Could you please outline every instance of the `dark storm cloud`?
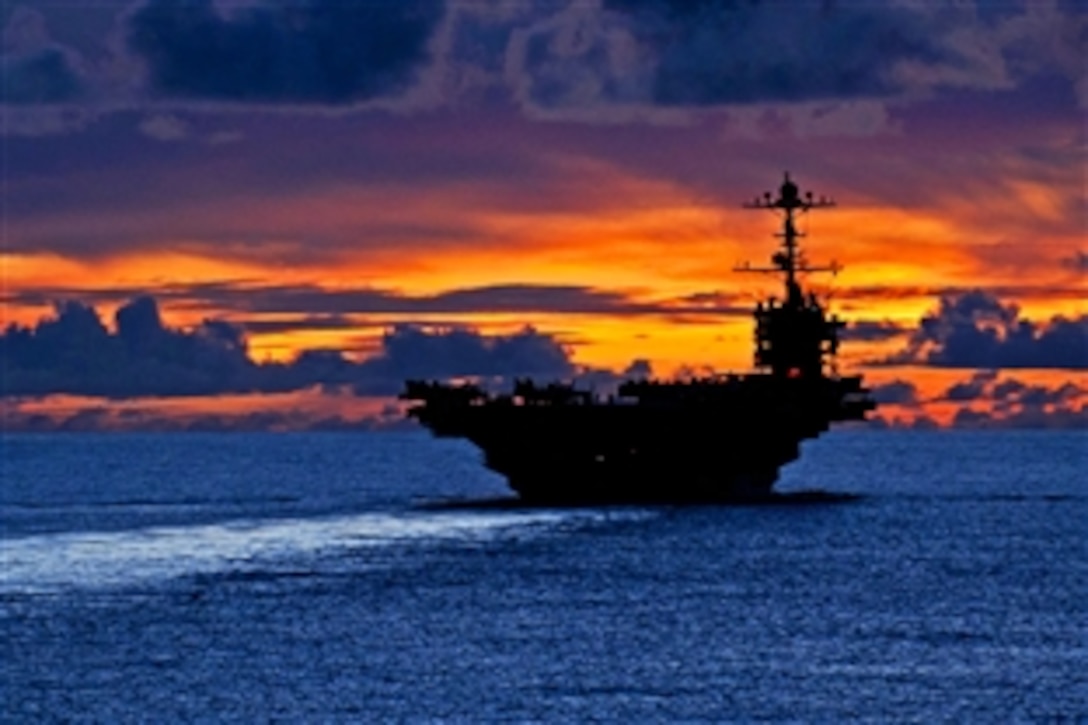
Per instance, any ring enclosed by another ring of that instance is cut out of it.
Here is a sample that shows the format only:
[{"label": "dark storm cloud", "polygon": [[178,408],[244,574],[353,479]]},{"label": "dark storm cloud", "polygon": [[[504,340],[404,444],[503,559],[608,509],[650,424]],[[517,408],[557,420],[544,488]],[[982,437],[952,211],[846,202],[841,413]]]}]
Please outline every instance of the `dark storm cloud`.
[{"label": "dark storm cloud", "polygon": [[74,300],[57,306],[55,316],[29,328],[10,326],[0,337],[0,367],[5,372],[0,385],[4,396],[36,396],[58,393],[119,398],[147,396],[184,396],[255,392],[281,392],[317,386],[349,387],[365,395],[396,395],[406,377],[444,378],[468,376],[490,378],[537,377],[568,377],[576,371],[565,348],[551,336],[528,328],[510,335],[486,336],[465,327],[430,330],[408,325],[398,326],[384,334],[378,354],[357,363],[336,350],[307,350],[290,363],[256,363],[249,358],[247,343],[239,327],[212,319],[189,331],[168,328],[162,324],[155,299],[142,296],[117,309],[114,332],[104,326],[94,308]]},{"label": "dark storm cloud", "polygon": [[917,329],[912,332],[905,348],[884,360],[884,364],[914,364],[955,368],[1041,368],[1088,369],[1088,315],[1072,319],[1058,316],[1045,323],[1038,323],[1020,317],[1019,308],[1013,304],[1005,305],[997,297],[980,290],[942,297],[938,309],[921,320]]},{"label": "dark storm cloud", "polygon": [[211,0],[152,0],[131,15],[126,39],[129,50],[146,63],[153,92],[158,95],[252,103],[318,104],[348,104],[400,92],[412,83],[421,66],[429,61],[428,44],[444,13],[443,0],[398,0],[394,2],[343,2],[339,0],[296,0],[292,2],[252,5],[221,12]]},{"label": "dark storm cloud", "polygon": [[654,100],[667,105],[699,105],[889,95],[902,89],[893,76],[896,65],[904,61],[918,61],[926,64],[955,61],[936,41],[932,30],[915,12],[878,3],[761,3],[748,0],[606,0],[605,8],[629,16],[633,33],[643,47],[649,47],[660,56],[653,84]]},{"label": "dark storm cloud", "polygon": [[956,26],[978,20],[969,7],[938,12],[928,7],[886,3],[784,2],[754,2],[750,0],[606,0],[602,10],[575,3],[553,17],[517,31],[511,53],[519,98],[537,109],[584,109],[599,105],[637,105],[682,108],[761,103],[889,97],[920,87],[930,88],[944,84],[992,87],[1000,76],[1000,61],[993,62],[974,47],[959,48]]},{"label": "dark storm cloud", "polygon": [[[511,98],[535,118],[544,110],[588,110],[583,120],[632,120],[663,110],[675,121],[688,109],[737,104],[850,100],[869,98],[929,99],[934,89],[1010,90],[1035,77],[1058,77],[1067,93],[1082,79],[1083,22],[1076,6],[1060,3],[894,3],[803,0],[605,0],[601,2],[461,2],[453,0],[242,0],[140,0],[133,8],[114,0],[91,3],[43,3],[33,14],[91,63],[79,66],[85,81],[98,92],[88,108],[96,117],[151,100],[209,111],[209,101],[311,111],[392,97],[415,86],[432,104],[507,104]],[[41,55],[23,69],[65,82],[42,85],[22,98],[72,99],[60,57]],[[617,107],[636,108],[637,114],[615,115]]]},{"label": "dark storm cloud", "polygon": [[5,54],[3,58],[3,82],[0,86],[0,103],[19,105],[30,104],[58,104],[76,100],[82,94],[82,82],[65,52],[55,48],[49,48],[26,55],[13,57]]}]

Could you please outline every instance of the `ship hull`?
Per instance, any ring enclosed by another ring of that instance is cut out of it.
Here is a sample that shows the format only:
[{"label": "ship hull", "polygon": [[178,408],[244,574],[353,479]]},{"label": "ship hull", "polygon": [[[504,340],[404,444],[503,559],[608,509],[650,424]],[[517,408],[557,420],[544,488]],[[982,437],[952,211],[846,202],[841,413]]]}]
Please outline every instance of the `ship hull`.
[{"label": "ship hull", "polygon": [[523,420],[521,426],[511,423],[507,434],[498,436],[482,431],[468,437],[482,449],[486,466],[508,478],[509,485],[525,500],[554,503],[665,502],[704,502],[765,495],[777,479],[780,467],[797,457],[800,438],[795,435],[784,438],[779,430],[771,447],[767,438],[758,443],[747,437],[718,431],[714,436],[685,424],[679,417],[657,414],[652,422],[626,434],[607,424],[607,410],[596,427],[581,419],[563,421],[563,414],[537,417],[552,418],[553,422]]},{"label": "ship hull", "polygon": [[778,477],[780,468],[799,457],[801,441],[824,432],[833,416],[813,400],[799,401],[791,397],[777,400],[761,397],[757,400],[725,404],[720,400],[699,404],[688,401],[681,405],[493,405],[423,408],[413,414],[438,436],[467,438],[482,451],[486,466],[505,477],[519,497],[528,502],[563,505],[618,503],[700,503],[733,501],[767,497]]}]

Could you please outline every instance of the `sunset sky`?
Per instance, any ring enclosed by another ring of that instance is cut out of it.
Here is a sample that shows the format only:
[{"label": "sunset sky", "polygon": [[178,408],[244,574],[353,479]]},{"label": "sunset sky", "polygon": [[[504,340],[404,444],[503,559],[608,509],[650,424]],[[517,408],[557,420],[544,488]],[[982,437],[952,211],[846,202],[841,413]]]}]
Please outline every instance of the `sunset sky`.
[{"label": "sunset sky", "polygon": [[638,361],[662,378],[751,367],[751,306],[776,288],[775,280],[731,271],[741,261],[764,264],[774,249],[775,217],[739,206],[792,174],[803,188],[835,198],[839,207],[806,216],[806,254],[813,263],[837,261],[844,271],[807,280],[849,324],[839,368],[864,374],[882,403],[876,424],[1057,427],[1088,426],[1088,178],[1088,15],[1076,0],[981,1],[531,0],[141,0],[15,0],[3,4],[3,322],[3,416],[7,429],[330,429],[384,426],[400,420],[393,399],[404,377],[540,375],[607,383]]}]

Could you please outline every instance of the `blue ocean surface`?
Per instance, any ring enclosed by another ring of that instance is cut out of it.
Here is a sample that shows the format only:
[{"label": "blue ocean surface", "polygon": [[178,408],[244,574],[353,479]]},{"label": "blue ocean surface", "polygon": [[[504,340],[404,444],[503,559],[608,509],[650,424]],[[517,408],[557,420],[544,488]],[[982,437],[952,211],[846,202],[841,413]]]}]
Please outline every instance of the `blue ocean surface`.
[{"label": "blue ocean surface", "polygon": [[1079,722],[1088,720],[1088,438],[1084,433],[840,431],[806,444],[801,460],[785,468],[778,490],[850,494],[759,505],[558,509],[459,504],[506,496],[503,480],[483,470],[471,445],[414,434],[5,435],[0,452],[0,719],[13,722],[247,720],[426,722],[751,721]]}]

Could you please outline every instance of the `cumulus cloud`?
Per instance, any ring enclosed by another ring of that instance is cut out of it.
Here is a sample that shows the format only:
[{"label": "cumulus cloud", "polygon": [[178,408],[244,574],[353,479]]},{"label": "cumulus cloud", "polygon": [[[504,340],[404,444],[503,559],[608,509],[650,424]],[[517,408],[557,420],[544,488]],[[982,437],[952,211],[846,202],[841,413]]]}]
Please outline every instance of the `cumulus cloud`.
[{"label": "cumulus cloud", "polygon": [[242,329],[219,320],[208,320],[192,330],[173,329],[163,325],[155,299],[141,296],[118,308],[113,331],[104,326],[95,308],[73,300],[57,306],[56,315],[30,328],[11,326],[0,337],[0,363],[5,373],[0,384],[4,396],[38,396],[58,393],[119,398],[147,396],[184,396],[297,390],[316,386],[347,387],[362,395],[393,395],[400,391],[406,378],[474,377],[506,381],[515,377],[568,378],[577,372],[566,348],[553,337],[530,328],[508,335],[488,336],[466,328],[425,329],[404,324],[386,332],[376,355],[360,361],[349,359],[339,350],[307,350],[289,363],[255,363],[250,357]]},{"label": "cumulus cloud", "polygon": [[443,17],[443,0],[400,0],[396,2],[342,2],[338,0],[304,0],[283,4],[248,4],[221,11],[211,0],[150,0],[129,17],[127,48],[146,63],[150,86],[155,95],[246,103],[345,105],[401,92],[411,85],[421,67],[430,60],[429,41]]},{"label": "cumulus cloud", "polygon": [[358,377],[352,382],[357,393],[376,395],[396,393],[402,386],[405,378],[434,379],[477,377],[495,380],[507,380],[517,377],[544,378],[568,378],[576,371],[567,350],[552,337],[528,327],[517,333],[487,337],[471,329],[451,328],[430,331],[410,325],[401,325],[383,335],[380,354],[360,364]]},{"label": "cumulus cloud", "polygon": [[1021,317],[1019,308],[1014,304],[1004,304],[996,297],[981,290],[941,297],[938,309],[923,318],[910,336],[904,349],[880,362],[887,364],[909,364],[956,368],[1041,368],[1088,369],[1088,315],[1072,319],[1057,315],[1046,323],[1038,323]]},{"label": "cumulus cloud", "polygon": [[251,390],[259,387],[253,375],[257,368],[248,358],[245,342],[238,330],[211,321],[187,333],[163,327],[154,299],[141,297],[117,310],[115,332],[110,332],[103,324],[94,308],[73,300],[57,306],[55,318],[43,320],[34,329],[10,326],[0,338],[0,358],[5,374],[1,384],[4,395],[42,395],[52,393],[68,393],[113,397],[126,397],[142,395],[199,395],[234,390]]}]

